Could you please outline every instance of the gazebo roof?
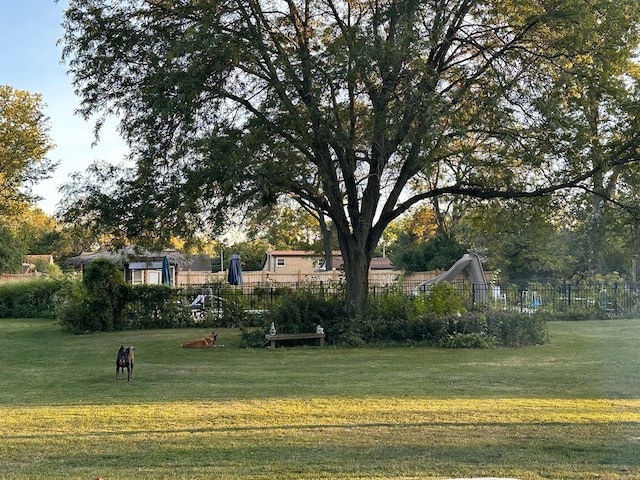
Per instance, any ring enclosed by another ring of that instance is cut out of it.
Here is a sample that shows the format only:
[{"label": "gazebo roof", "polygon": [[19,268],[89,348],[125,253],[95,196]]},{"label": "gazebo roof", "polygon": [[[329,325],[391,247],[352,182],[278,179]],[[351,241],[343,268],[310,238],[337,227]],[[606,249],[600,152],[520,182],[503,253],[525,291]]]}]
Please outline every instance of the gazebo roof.
[{"label": "gazebo roof", "polygon": [[174,250],[169,250],[158,252],[152,252],[139,247],[127,246],[117,251],[83,252],[78,256],[67,259],[67,263],[75,267],[79,267],[84,266],[93,261],[99,259],[106,259],[118,265],[125,265],[133,262],[148,261],[146,262],[161,261],[166,256],[170,264],[181,267],[188,266],[191,260]]}]

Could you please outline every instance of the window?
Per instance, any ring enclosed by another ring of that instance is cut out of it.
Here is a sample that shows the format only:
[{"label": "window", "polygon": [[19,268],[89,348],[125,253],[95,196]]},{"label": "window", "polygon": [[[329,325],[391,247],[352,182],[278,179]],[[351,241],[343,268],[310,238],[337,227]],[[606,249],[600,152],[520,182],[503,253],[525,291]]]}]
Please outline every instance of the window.
[{"label": "window", "polygon": [[143,284],[143,271],[141,270],[132,270],[131,273],[131,283],[134,285],[139,285]]},{"label": "window", "polygon": [[276,267],[285,267],[285,258],[283,258],[279,257],[281,258],[276,258]]},{"label": "window", "polygon": [[148,273],[148,279],[147,284],[157,285],[161,283],[161,271],[149,270]]}]

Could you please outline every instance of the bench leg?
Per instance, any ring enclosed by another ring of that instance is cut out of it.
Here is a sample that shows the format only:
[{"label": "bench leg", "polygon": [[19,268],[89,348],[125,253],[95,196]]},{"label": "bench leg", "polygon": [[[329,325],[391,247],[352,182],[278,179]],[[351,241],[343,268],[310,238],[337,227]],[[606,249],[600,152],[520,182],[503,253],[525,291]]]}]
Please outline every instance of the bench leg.
[{"label": "bench leg", "polygon": [[271,348],[275,349],[276,347],[276,342],[275,340],[271,340]]}]

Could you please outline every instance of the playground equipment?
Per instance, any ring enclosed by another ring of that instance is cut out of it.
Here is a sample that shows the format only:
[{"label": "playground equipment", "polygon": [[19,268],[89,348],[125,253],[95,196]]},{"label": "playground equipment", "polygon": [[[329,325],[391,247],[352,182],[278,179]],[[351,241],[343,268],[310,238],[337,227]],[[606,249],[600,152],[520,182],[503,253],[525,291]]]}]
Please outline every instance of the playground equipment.
[{"label": "playground equipment", "polygon": [[487,299],[488,286],[484,274],[479,256],[476,254],[466,254],[456,262],[451,268],[443,273],[433,278],[419,284],[414,290],[414,294],[424,293],[429,290],[429,286],[442,281],[452,282],[464,268],[468,268],[474,295],[474,303],[485,303]]}]

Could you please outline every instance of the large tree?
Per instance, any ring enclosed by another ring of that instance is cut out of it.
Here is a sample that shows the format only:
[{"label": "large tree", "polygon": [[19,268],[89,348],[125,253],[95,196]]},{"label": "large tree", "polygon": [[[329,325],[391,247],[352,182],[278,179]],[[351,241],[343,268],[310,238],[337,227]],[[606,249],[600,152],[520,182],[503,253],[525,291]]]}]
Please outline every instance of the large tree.
[{"label": "large tree", "polygon": [[56,164],[45,157],[53,145],[48,134],[48,118],[44,115],[41,96],[22,90],[18,90],[6,85],[0,85],[0,215],[7,217],[19,213],[38,197],[32,193],[31,186],[49,177]]},{"label": "large tree", "polygon": [[[419,202],[445,194],[482,198],[536,196],[577,185],[617,161],[633,161],[633,155],[608,156],[608,165],[575,162],[570,149],[557,150],[548,143],[551,126],[540,106],[566,63],[597,47],[592,27],[600,17],[616,13],[622,40],[633,42],[638,1],[558,0],[484,0],[70,0],[65,16],[64,54],[82,103],[79,111],[86,116],[119,114],[122,132],[131,145],[136,166],[112,210],[123,213],[116,226],[188,232],[226,216],[232,206],[269,204],[285,193],[332,220],[344,260],[348,312],[354,314],[363,310],[368,290],[368,264],[387,224]],[[625,153],[635,152],[635,141],[624,145]]]},{"label": "large tree", "polygon": [[[592,11],[580,24],[583,31],[582,48],[578,55],[565,59],[546,98],[540,100],[540,107],[547,117],[550,143],[560,155],[572,159],[574,168],[594,169],[594,173],[582,194],[569,198],[584,228],[584,243],[585,263],[582,268],[597,273],[606,273],[619,267],[619,262],[611,262],[612,243],[609,238],[613,232],[608,224],[615,221],[615,201],[621,201],[624,190],[637,188],[637,184],[627,182],[638,168],[624,161],[625,157],[637,158],[638,113],[640,109],[639,71],[637,61],[637,28],[630,28],[628,14],[637,19],[637,5],[629,2],[618,3],[592,2]],[[633,149],[624,146],[633,144]]]}]

